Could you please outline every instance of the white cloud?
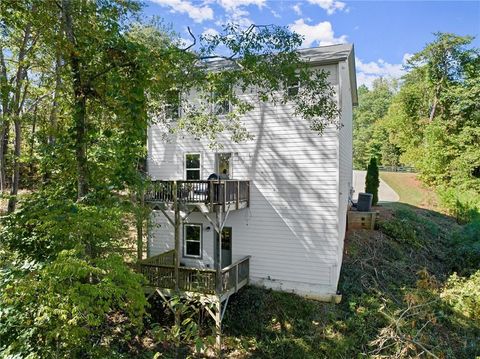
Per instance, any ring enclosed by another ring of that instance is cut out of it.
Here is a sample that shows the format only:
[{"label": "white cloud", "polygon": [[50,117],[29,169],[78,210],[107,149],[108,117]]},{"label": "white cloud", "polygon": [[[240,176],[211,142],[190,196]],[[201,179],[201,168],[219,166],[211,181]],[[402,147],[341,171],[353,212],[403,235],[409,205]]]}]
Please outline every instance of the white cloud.
[{"label": "white cloud", "polygon": [[171,12],[176,13],[176,12],[186,14],[194,21],[200,23],[206,20],[212,20],[214,14],[212,8],[207,5],[202,5],[196,6],[187,0],[150,0],[153,2],[158,4],[162,6],[169,7]]},{"label": "white cloud", "polygon": [[302,15],[302,11],[300,5],[300,3],[298,3],[294,5],[293,4],[292,8],[296,14],[300,16]]},{"label": "white cloud", "polygon": [[267,0],[217,0],[217,3],[228,12],[231,12],[238,8],[245,6],[256,5],[257,7],[261,8],[265,5],[266,1]]},{"label": "white cloud", "polygon": [[226,23],[235,23],[241,27],[245,28],[249,26],[254,23],[249,17],[250,13],[244,7],[251,6],[256,6],[261,9],[266,5],[266,0],[216,0],[217,4],[224,9],[226,14],[224,19],[217,20],[216,24],[220,26]]},{"label": "white cloud", "polygon": [[337,11],[337,10],[341,11],[342,10],[347,10],[346,5],[345,3],[340,1],[334,0],[307,0],[310,4],[317,5],[326,10],[327,14],[331,15]]},{"label": "white cloud", "polygon": [[406,52],[402,59],[402,63],[397,64],[393,64],[386,62],[382,59],[365,63],[360,59],[356,57],[357,81],[358,85],[365,85],[370,88],[371,88],[373,81],[378,78],[397,79],[403,76],[405,73],[404,64],[405,66],[407,60],[413,55]]},{"label": "white cloud", "polygon": [[271,11],[272,15],[276,18],[281,18],[280,14],[274,10],[272,8]]},{"label": "white cloud", "polygon": [[333,29],[331,23],[327,21],[319,23],[315,25],[310,25],[305,23],[304,19],[298,19],[294,23],[289,25],[290,29],[299,34],[304,36],[304,41],[302,46],[306,47],[310,47],[313,43],[323,46],[337,44],[346,42],[347,36],[342,34],[340,37],[335,37]]},{"label": "white cloud", "polygon": [[207,37],[219,35],[219,33],[216,29],[212,28],[207,28],[202,32],[202,36]]}]

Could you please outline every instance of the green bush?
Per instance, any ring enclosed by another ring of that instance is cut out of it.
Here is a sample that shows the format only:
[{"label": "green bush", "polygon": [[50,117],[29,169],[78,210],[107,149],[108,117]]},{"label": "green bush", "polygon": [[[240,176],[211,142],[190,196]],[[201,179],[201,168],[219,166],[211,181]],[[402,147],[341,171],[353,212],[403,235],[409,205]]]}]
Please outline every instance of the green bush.
[{"label": "green bush", "polygon": [[372,205],[376,205],[378,202],[378,190],[380,182],[379,177],[379,171],[376,158],[372,157],[368,166],[367,169],[365,188],[366,193],[371,193],[373,196],[372,201]]},{"label": "green bush", "polygon": [[480,220],[480,193],[472,189],[470,190],[461,190],[454,188],[441,187],[438,189],[439,197],[443,207],[447,209],[456,219],[458,223],[467,223],[476,220]]},{"label": "green bush", "polygon": [[0,275],[0,357],[43,358],[106,358],[120,355],[128,350],[127,343],[142,330],[143,317],[147,303],[142,289],[143,277],[135,273],[125,265],[120,257],[113,255],[91,260],[85,259],[81,250],[61,251],[56,260],[45,264],[18,262],[2,263],[2,271]]},{"label": "green bush", "polygon": [[118,205],[98,205],[78,203],[61,195],[42,191],[26,197],[20,204],[20,208],[11,215],[4,217],[0,233],[4,247],[12,252],[16,251],[26,257],[39,261],[52,260],[61,250],[70,250],[79,245],[83,246],[88,255],[97,256],[118,247],[118,241],[125,232],[126,228],[122,218],[124,213]]},{"label": "green bush", "polygon": [[445,288],[441,294],[442,299],[458,313],[463,316],[472,320],[480,327],[480,269],[469,277],[465,278],[460,277],[455,274],[452,275],[448,280]]},{"label": "green bush", "polygon": [[452,244],[449,257],[452,269],[455,271],[468,274],[480,268],[480,220],[476,220],[464,226],[452,235]]},{"label": "green bush", "polygon": [[386,221],[378,221],[379,228],[382,232],[390,237],[394,240],[398,242],[412,245],[417,247],[421,245],[417,237],[417,233],[415,229],[407,219],[401,219],[396,218]]}]

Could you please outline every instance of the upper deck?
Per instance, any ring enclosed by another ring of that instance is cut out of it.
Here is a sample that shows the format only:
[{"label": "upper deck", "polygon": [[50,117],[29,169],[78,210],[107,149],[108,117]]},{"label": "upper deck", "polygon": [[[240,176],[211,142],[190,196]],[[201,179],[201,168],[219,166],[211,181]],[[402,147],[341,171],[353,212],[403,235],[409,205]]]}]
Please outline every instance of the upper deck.
[{"label": "upper deck", "polygon": [[249,207],[250,197],[250,181],[245,180],[167,180],[152,181],[152,185],[146,194],[146,201],[154,204],[172,204],[176,201],[183,205],[201,206],[204,211],[212,212],[218,206],[222,206],[224,210],[228,209],[233,210]]}]

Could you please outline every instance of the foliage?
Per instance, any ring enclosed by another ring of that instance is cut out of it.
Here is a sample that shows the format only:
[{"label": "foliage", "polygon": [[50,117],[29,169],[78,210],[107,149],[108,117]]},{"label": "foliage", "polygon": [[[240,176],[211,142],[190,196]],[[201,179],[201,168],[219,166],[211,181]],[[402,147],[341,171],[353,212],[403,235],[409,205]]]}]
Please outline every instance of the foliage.
[{"label": "foliage", "polygon": [[2,244],[7,249],[18,253],[27,258],[42,262],[54,259],[63,250],[70,250],[80,246],[85,249],[86,254],[94,258],[106,253],[114,251],[120,246],[120,240],[124,234],[126,229],[123,219],[124,209],[112,199],[113,203],[109,205],[106,201],[99,205],[90,205],[86,203],[77,203],[62,194],[52,193],[48,191],[39,191],[28,196],[21,202],[21,208],[12,214],[3,218],[3,223],[1,228]]},{"label": "foliage", "polygon": [[172,348],[178,358],[180,350],[186,347],[192,347],[194,353],[201,353],[212,347],[215,341],[215,326],[212,320],[208,320],[209,316],[205,309],[214,310],[214,303],[208,298],[203,297],[199,295],[188,298],[182,298],[175,295],[169,299],[167,303],[163,303],[167,311],[172,312],[175,319],[174,323],[152,323],[152,335],[156,342],[161,343],[165,353]]},{"label": "foliage", "polygon": [[135,334],[141,332],[146,303],[141,287],[143,278],[126,267],[121,258],[114,255],[91,260],[85,259],[82,250],[61,251],[54,261],[44,264],[35,264],[35,262],[12,262],[9,269],[4,262],[1,278],[0,313],[0,349],[3,357],[16,356],[37,358],[57,357],[66,358],[83,356],[104,358],[126,351],[127,344]]},{"label": "foliage", "polygon": [[399,164],[399,149],[389,141],[389,134],[383,123],[383,119],[386,115],[395,93],[397,84],[381,78],[374,81],[371,90],[365,86],[360,86],[358,90],[359,102],[358,106],[354,111],[353,133],[354,165],[355,169],[366,169],[366,168],[371,157],[376,157],[382,165],[389,166],[395,166]]},{"label": "foliage", "polygon": [[453,233],[453,245],[450,251],[449,256],[451,263],[451,267],[456,271],[462,275],[472,273],[480,267],[480,221],[478,218],[472,221]]},{"label": "foliage", "polygon": [[477,271],[467,278],[460,277],[455,274],[448,279],[446,286],[441,295],[442,299],[457,312],[461,315],[475,322],[480,326],[480,271]]},{"label": "foliage", "polygon": [[[480,121],[480,108],[477,99],[480,94],[480,87],[478,79],[480,72],[480,59],[478,49],[471,47],[472,38],[445,33],[437,33],[434,41],[412,57],[409,61],[409,70],[399,92],[395,97],[384,121],[390,134],[391,142],[401,150],[401,162],[414,166],[418,170],[421,177],[426,183],[435,185],[444,199],[444,203],[454,212],[470,211],[472,199],[479,198],[480,188],[480,178],[475,175],[480,161],[479,135]],[[459,217],[465,217],[463,213],[459,213]],[[468,197],[468,201],[463,200]]]},{"label": "foliage", "polygon": [[374,206],[378,203],[378,190],[380,183],[379,175],[379,171],[376,158],[372,157],[367,168],[365,187],[365,192],[373,195],[372,202]]}]

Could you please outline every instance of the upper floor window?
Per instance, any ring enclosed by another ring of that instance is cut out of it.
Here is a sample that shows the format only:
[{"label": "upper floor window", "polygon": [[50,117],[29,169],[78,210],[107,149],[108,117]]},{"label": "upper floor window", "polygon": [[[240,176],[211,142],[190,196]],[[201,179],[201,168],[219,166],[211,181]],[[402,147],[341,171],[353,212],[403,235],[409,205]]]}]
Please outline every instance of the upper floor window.
[{"label": "upper floor window", "polygon": [[171,90],[167,92],[166,96],[165,115],[167,119],[177,120],[179,118],[180,114],[180,92],[177,90]]},{"label": "upper floor window", "polygon": [[298,77],[295,77],[295,78],[287,82],[287,91],[289,96],[297,96],[299,92],[300,83]]},{"label": "upper floor window", "polygon": [[188,180],[200,180],[201,176],[201,157],[200,153],[189,153],[185,154],[185,178]]},{"label": "upper floor window", "polygon": [[214,93],[213,93],[211,97],[212,99],[212,112],[216,115],[223,115],[228,114],[231,110],[231,104],[228,98],[224,98],[220,99],[218,98],[218,94]]}]

